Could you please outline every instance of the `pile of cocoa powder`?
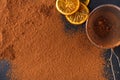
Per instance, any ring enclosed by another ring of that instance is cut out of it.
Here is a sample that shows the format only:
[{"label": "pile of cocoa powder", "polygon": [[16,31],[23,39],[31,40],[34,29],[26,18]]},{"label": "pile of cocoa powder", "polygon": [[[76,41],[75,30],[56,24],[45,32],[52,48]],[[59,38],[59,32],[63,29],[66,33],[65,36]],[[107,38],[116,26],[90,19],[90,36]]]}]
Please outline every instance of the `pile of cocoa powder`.
[{"label": "pile of cocoa powder", "polygon": [[93,45],[90,42],[87,37],[85,33],[79,32],[79,30],[69,33],[65,31],[65,26],[63,20],[61,19],[61,15],[56,9],[55,4],[55,0],[0,0],[0,2],[4,1],[0,5],[4,3],[4,6],[0,6],[0,10],[3,9],[0,13],[0,32],[2,36],[0,52],[0,58],[2,59],[6,59],[10,61],[12,66],[10,74],[12,80],[106,80],[103,75],[104,73],[104,60],[102,56],[101,58],[102,52],[103,50],[97,48]]}]

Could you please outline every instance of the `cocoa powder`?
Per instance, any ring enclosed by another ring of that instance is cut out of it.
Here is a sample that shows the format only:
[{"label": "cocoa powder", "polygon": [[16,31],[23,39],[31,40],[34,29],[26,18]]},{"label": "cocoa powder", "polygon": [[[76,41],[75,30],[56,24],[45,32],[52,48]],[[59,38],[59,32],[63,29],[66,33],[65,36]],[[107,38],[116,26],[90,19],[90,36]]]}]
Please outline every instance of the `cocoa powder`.
[{"label": "cocoa powder", "polygon": [[[103,50],[97,48],[89,42],[88,38],[87,38],[86,34],[78,31],[74,32],[74,34],[70,34],[65,31],[65,27],[63,23],[63,20],[61,20],[61,16],[58,12],[55,7],[55,0],[41,0],[37,1],[38,3],[34,2],[34,0],[7,0],[6,6],[4,12],[5,13],[0,16],[3,16],[0,22],[0,27],[1,27],[7,31],[7,33],[2,37],[6,37],[2,40],[7,43],[2,46],[8,51],[3,51],[2,55],[6,54],[5,55],[4,58],[9,60],[11,62],[12,66],[11,73],[10,75],[12,80],[106,80],[103,75],[104,71],[104,60],[101,56]],[[49,12],[50,14],[49,15],[45,12]],[[50,6],[50,10],[46,11],[48,10]],[[42,5],[44,4],[45,6]],[[46,8],[41,8],[44,7]],[[5,47],[8,46],[7,48]],[[9,54],[11,55],[6,55]],[[9,56],[11,57],[6,57]]]},{"label": "cocoa powder", "polygon": [[104,38],[108,36],[112,28],[112,25],[110,21],[109,22],[109,18],[108,20],[105,16],[99,16],[94,23],[94,27],[93,28],[96,34],[100,37]]}]

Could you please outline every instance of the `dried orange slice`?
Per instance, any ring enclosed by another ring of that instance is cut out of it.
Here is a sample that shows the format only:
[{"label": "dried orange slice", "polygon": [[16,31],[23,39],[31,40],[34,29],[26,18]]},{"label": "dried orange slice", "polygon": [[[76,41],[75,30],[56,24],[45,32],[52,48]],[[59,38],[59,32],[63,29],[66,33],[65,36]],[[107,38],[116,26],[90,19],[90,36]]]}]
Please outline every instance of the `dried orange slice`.
[{"label": "dried orange slice", "polygon": [[71,15],[67,15],[65,16],[68,21],[72,24],[78,24],[76,25],[84,23],[87,19],[89,14],[89,10],[85,4],[81,3],[79,8],[78,11]]},{"label": "dried orange slice", "polygon": [[91,0],[79,0],[86,5],[88,5],[90,1]]},{"label": "dried orange slice", "polygon": [[80,5],[80,1],[78,0],[57,0],[56,3],[56,7],[59,12],[64,15],[70,15],[74,13],[78,10]]}]

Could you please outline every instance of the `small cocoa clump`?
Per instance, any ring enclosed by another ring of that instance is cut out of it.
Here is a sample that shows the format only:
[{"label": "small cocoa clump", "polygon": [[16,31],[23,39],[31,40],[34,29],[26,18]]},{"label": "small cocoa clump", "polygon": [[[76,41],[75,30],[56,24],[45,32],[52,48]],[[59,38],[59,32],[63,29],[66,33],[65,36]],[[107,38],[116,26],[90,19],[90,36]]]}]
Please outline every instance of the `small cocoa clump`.
[{"label": "small cocoa clump", "polygon": [[112,26],[112,25],[109,20],[105,17],[103,16],[99,16],[101,17],[98,17],[94,23],[94,27],[93,28],[95,32],[98,36],[103,38],[107,36],[108,36],[109,32],[110,33]]}]

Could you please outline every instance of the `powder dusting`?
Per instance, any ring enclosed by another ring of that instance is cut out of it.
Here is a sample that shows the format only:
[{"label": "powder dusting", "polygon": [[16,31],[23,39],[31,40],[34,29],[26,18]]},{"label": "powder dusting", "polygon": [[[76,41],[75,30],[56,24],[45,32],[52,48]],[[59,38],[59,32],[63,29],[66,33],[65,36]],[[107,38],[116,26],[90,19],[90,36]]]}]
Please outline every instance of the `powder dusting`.
[{"label": "powder dusting", "polygon": [[104,58],[101,57],[102,53],[102,50],[97,48],[89,42],[88,38],[87,38],[86,34],[78,31],[71,35],[65,31],[65,27],[62,20],[61,21],[61,16],[58,12],[55,7],[55,0],[7,0],[5,9],[3,9],[0,21],[0,28],[1,26],[3,32],[2,34],[3,40],[2,38],[3,44],[1,49],[0,58],[3,59],[7,59],[11,61],[12,65],[11,79],[14,80],[106,80],[103,75],[104,73]]}]

